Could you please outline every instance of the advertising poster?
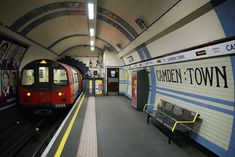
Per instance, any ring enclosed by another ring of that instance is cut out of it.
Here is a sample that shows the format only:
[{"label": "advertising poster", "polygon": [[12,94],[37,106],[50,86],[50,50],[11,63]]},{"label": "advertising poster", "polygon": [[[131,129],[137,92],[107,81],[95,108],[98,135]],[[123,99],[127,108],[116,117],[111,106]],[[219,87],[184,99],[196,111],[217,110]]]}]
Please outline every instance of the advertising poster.
[{"label": "advertising poster", "polygon": [[89,95],[93,95],[93,80],[89,80]]},{"label": "advertising poster", "polygon": [[136,73],[133,73],[132,76],[132,106],[136,108],[137,108],[137,77]]},{"label": "advertising poster", "polygon": [[95,83],[95,94],[98,95],[102,95],[103,93],[103,81],[101,80],[96,80]]},{"label": "advertising poster", "polygon": [[22,59],[24,55],[28,48],[28,46],[19,42],[0,33],[0,108],[5,107],[14,103],[17,101],[18,91],[17,87],[18,83],[18,69]]}]

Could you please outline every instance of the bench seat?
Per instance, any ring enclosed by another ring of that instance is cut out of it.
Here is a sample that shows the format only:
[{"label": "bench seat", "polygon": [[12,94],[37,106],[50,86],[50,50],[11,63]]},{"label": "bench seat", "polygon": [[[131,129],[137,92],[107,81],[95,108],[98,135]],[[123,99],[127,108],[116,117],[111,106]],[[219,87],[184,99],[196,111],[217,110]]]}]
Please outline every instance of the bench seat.
[{"label": "bench seat", "polygon": [[163,100],[159,100],[161,101],[158,101],[157,105],[150,104],[146,104],[144,108],[144,110],[147,114],[147,124],[149,124],[149,118],[151,117],[156,121],[162,126],[169,130],[169,145],[173,134],[182,133],[189,135],[193,128],[193,126],[197,119],[200,115],[197,113],[183,108],[176,105]]}]

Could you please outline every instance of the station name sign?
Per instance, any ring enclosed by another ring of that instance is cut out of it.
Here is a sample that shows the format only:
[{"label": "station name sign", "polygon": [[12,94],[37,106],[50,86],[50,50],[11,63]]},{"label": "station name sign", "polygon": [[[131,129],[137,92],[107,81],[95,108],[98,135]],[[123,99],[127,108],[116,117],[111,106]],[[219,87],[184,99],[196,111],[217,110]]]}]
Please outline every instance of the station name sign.
[{"label": "station name sign", "polygon": [[235,40],[230,41],[226,42],[223,43],[212,45],[205,47],[188,51],[181,53],[159,58],[152,60],[139,63],[123,67],[126,69],[132,69],[146,67],[150,66],[166,64],[179,62],[193,60],[205,58],[214,57],[218,56],[225,55],[235,54]]}]

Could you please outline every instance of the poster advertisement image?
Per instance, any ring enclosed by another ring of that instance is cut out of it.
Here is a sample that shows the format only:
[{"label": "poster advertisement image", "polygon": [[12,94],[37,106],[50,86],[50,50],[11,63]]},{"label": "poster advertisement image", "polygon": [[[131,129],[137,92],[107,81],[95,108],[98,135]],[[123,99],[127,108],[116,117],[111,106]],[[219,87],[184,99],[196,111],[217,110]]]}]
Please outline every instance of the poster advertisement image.
[{"label": "poster advertisement image", "polygon": [[23,57],[26,52],[29,46],[16,40],[10,37],[6,36],[0,32],[0,109],[7,106],[17,102],[18,92],[18,82],[19,66]]}]

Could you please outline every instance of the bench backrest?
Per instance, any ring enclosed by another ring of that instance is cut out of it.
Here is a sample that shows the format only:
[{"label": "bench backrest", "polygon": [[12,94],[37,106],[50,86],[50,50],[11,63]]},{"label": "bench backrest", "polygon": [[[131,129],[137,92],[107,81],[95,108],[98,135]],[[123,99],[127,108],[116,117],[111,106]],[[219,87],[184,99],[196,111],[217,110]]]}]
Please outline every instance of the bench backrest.
[{"label": "bench backrest", "polygon": [[164,107],[165,107],[166,103],[165,101],[160,101],[157,106],[157,110],[159,111],[163,111]]},{"label": "bench backrest", "polygon": [[196,115],[196,113],[192,111],[190,111],[186,109],[184,109],[183,114],[182,116],[184,120],[186,120],[193,121]]},{"label": "bench backrest", "polygon": [[153,113],[154,111],[154,104],[146,104],[145,108],[144,106],[144,110],[145,110],[149,113]]},{"label": "bench backrest", "polygon": [[178,106],[170,103],[166,101],[162,100],[161,99],[161,103],[157,106],[159,106],[158,109],[166,114],[167,114],[172,117],[178,121],[193,121],[196,115],[198,115],[198,114],[194,112],[184,108]]},{"label": "bench backrest", "polygon": [[166,102],[164,107],[163,110],[165,112],[171,112],[174,106],[174,105],[167,102]]},{"label": "bench backrest", "polygon": [[174,106],[173,111],[173,113],[177,116],[182,116],[183,114],[184,109],[180,107],[176,106]]}]

